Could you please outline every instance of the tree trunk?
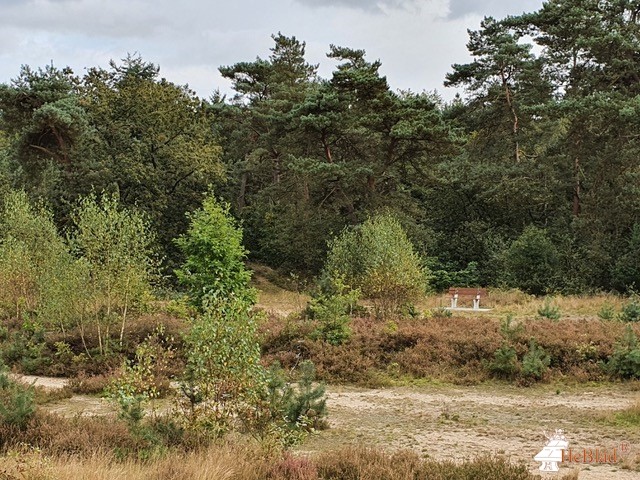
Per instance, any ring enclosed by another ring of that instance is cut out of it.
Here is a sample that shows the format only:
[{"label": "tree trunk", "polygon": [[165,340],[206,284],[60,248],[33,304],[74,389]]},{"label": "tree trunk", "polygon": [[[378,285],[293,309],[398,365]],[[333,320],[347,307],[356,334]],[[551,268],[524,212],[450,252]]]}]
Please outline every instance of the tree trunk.
[{"label": "tree trunk", "polygon": [[240,180],[240,185],[237,200],[237,206],[239,213],[243,210],[246,205],[246,189],[248,177],[248,172],[242,172]]},{"label": "tree trunk", "polygon": [[574,178],[573,201],[573,205],[572,212],[575,217],[579,216],[581,211],[580,194],[581,196],[580,170],[580,160],[577,155],[574,159]]}]

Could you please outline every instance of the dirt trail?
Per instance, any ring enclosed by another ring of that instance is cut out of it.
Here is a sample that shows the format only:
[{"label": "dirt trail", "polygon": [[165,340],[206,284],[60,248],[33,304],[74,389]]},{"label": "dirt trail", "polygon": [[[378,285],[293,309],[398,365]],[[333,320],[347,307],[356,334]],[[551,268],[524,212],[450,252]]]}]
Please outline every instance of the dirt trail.
[{"label": "dirt trail", "polygon": [[[631,447],[616,464],[573,465],[580,470],[579,480],[640,480],[640,429],[616,425],[603,419],[608,414],[626,408],[640,401],[640,392],[631,390],[630,385],[557,387],[547,385],[530,388],[520,388],[501,385],[486,385],[475,387],[459,387],[444,385],[371,389],[332,386],[327,389],[330,428],[313,437],[301,447],[308,452],[332,449],[345,445],[367,445],[393,449],[408,448],[435,459],[459,460],[485,454],[500,455],[523,462],[537,474],[539,464],[532,459],[547,442],[543,433],[563,429],[572,449],[580,452],[584,449],[620,449],[622,445]],[[64,415],[102,415],[113,411],[113,406],[104,399],[87,396],[75,396],[69,399],[47,404],[46,409]],[[62,388],[66,383],[66,379],[22,376],[22,381],[49,388]],[[568,473],[572,468],[563,465],[560,473]],[[558,474],[545,474],[545,478],[558,478]]]},{"label": "dirt trail", "polygon": [[[426,387],[367,390],[346,387],[332,388],[328,394],[329,421],[332,428],[314,438],[303,447],[307,450],[322,450],[347,444],[372,445],[388,448],[408,448],[435,459],[459,460],[485,454],[503,455],[514,461],[523,461],[537,474],[539,464],[532,459],[546,443],[544,432],[551,434],[557,429],[564,429],[573,450],[617,447],[618,451],[623,442],[631,448],[621,461],[613,465],[573,465],[581,470],[579,480],[640,480],[640,454],[640,433],[637,429],[613,426],[602,419],[607,413],[626,408],[640,400],[640,394],[623,387],[577,387],[568,391],[560,391],[548,386],[525,389],[500,386],[463,387],[433,386]],[[571,469],[563,465],[560,473],[569,473]],[[546,474],[550,479],[559,474]]]},{"label": "dirt trail", "polygon": [[50,377],[39,376],[25,375],[14,375],[10,375],[15,379],[23,382],[27,384],[33,384],[34,386],[38,386],[46,388],[56,389],[60,389],[67,385],[68,379],[64,378]]}]

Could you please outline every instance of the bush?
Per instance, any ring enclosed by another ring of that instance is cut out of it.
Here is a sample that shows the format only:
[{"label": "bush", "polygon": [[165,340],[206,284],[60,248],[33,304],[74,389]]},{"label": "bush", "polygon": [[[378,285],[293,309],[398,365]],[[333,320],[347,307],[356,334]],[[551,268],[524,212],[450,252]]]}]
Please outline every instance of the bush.
[{"label": "bush", "polygon": [[530,339],[529,348],[522,360],[522,375],[527,379],[541,380],[547,371],[550,364],[550,357],[543,348],[537,345],[535,339]]},{"label": "bush", "polygon": [[511,346],[505,343],[501,347],[494,352],[494,359],[490,362],[488,364],[489,371],[495,375],[502,378],[513,378],[517,373],[519,368],[516,350]]},{"label": "bush", "polygon": [[254,403],[261,389],[264,379],[264,373],[260,363],[260,348],[256,338],[256,323],[250,312],[250,305],[239,298],[232,296],[225,300],[218,297],[205,298],[203,305],[204,312],[195,319],[190,330],[184,338],[187,361],[185,374],[180,386],[183,395],[180,399],[183,422],[190,428],[203,431],[214,436],[223,436],[232,426],[232,422],[245,406]]},{"label": "bush", "polygon": [[220,204],[212,195],[204,199],[202,208],[189,215],[190,225],[187,233],[174,241],[187,259],[182,267],[175,272],[179,282],[187,288],[193,304],[199,309],[203,310],[205,297],[225,298],[231,296],[239,297],[245,302],[253,303],[255,299],[255,292],[249,288],[250,274],[243,263],[247,253],[242,244],[242,232],[229,213],[229,204]]},{"label": "bush", "polygon": [[266,382],[261,392],[257,403],[243,419],[250,432],[266,446],[270,442],[285,448],[298,444],[303,441],[310,431],[326,427],[326,409],[325,384],[315,384],[315,367],[311,361],[303,361],[299,368],[300,376],[295,385],[286,378],[285,373],[278,362],[274,362],[266,373]]},{"label": "bush", "polygon": [[9,379],[5,365],[0,363],[0,428],[13,427],[22,430],[26,429],[35,412],[34,389],[32,386],[24,386],[16,382]]},{"label": "bush", "polygon": [[616,315],[615,308],[611,303],[605,302],[602,306],[598,312],[598,317],[602,320],[608,321],[614,319]]},{"label": "bush", "polygon": [[621,321],[628,322],[636,322],[640,321],[640,300],[637,295],[633,295],[627,303],[624,304],[618,317]]},{"label": "bush", "polygon": [[627,325],[623,336],[617,344],[613,353],[605,365],[605,369],[610,375],[626,379],[633,378],[640,378],[640,346],[636,335],[631,326]]},{"label": "bush", "polygon": [[351,330],[349,326],[350,320],[350,316],[355,306],[360,295],[359,290],[352,290],[340,277],[331,278],[331,288],[329,293],[321,293],[310,301],[308,308],[311,318],[319,323],[317,330],[311,335],[315,338],[319,338],[333,345],[339,345],[348,340],[351,335]]},{"label": "bush", "polygon": [[524,231],[511,245],[504,254],[505,276],[506,283],[512,287],[518,288],[528,293],[538,295],[551,292],[558,286],[560,270],[560,259],[557,249],[548,237],[545,231],[533,226],[529,226]]},{"label": "bush", "polygon": [[330,243],[330,249],[323,274],[331,278],[340,277],[351,286],[360,290],[365,297],[373,300],[378,314],[382,317],[391,313],[397,313],[402,305],[415,301],[425,292],[427,281],[426,270],[399,222],[391,215],[385,214],[369,218],[358,228],[345,231]]},{"label": "bush", "polygon": [[547,297],[544,302],[544,305],[538,309],[538,314],[540,317],[547,318],[553,320],[559,320],[561,317],[560,308],[556,305],[552,305],[551,300]]}]

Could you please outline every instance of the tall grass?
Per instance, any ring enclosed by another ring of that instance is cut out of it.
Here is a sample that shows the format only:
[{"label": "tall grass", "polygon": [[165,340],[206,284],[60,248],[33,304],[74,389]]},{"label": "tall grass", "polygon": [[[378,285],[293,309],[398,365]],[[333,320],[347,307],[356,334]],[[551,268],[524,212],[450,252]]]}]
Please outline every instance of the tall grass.
[{"label": "tall grass", "polygon": [[[72,456],[46,457],[40,451],[23,448],[21,452],[11,452],[0,459],[0,478],[17,478],[28,480],[181,480],[398,480],[461,480],[472,479],[513,480],[539,480],[540,476],[532,474],[525,464],[513,464],[500,457],[482,457],[461,462],[426,460],[409,451],[391,452],[367,448],[349,447],[313,457],[288,455],[265,455],[260,449],[242,448],[222,445],[191,453],[174,451],[162,458],[145,462],[135,460],[117,461],[107,454],[97,453],[85,458]],[[577,475],[573,473],[567,478],[576,479]]]}]

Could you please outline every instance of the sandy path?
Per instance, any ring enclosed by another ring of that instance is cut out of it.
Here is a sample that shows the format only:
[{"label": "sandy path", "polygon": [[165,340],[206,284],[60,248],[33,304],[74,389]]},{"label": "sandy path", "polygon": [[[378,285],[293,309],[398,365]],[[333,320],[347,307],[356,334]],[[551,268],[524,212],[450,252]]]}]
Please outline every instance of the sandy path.
[{"label": "sandy path", "polygon": [[62,388],[66,385],[68,380],[65,378],[49,377],[41,376],[23,375],[19,375],[11,374],[12,378],[16,379],[28,384],[32,384],[36,386],[40,386],[46,388],[58,389]]},{"label": "sandy path", "polygon": [[[625,408],[640,400],[640,393],[631,391],[626,387],[578,387],[558,393],[550,385],[528,389],[499,386],[465,387],[435,386],[431,387],[367,390],[345,387],[330,389],[328,396],[329,420],[332,428],[314,438],[304,446],[305,450],[323,450],[347,444],[372,445],[388,448],[408,448],[435,459],[462,459],[484,454],[504,455],[515,461],[525,462],[536,474],[539,464],[532,459],[545,444],[544,430],[549,434],[557,428],[564,429],[572,449],[619,448],[624,441],[630,448],[624,458],[614,465],[585,465],[563,466],[560,473],[568,473],[573,468],[580,468],[579,480],[640,479],[640,470],[636,470],[640,464],[640,433],[637,429],[613,426],[602,419],[604,414]],[[559,474],[546,474],[550,479]]]}]

